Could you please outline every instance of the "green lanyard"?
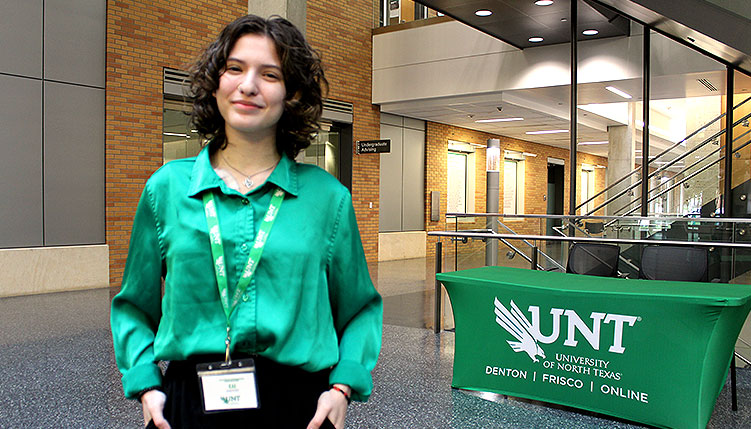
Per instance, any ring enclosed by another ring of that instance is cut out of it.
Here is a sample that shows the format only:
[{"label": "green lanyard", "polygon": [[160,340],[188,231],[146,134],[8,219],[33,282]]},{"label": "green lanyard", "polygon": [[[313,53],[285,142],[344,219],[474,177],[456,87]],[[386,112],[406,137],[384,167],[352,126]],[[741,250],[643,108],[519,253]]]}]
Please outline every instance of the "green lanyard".
[{"label": "green lanyard", "polygon": [[226,317],[227,329],[225,361],[230,362],[229,352],[230,348],[230,317],[251,282],[272,227],[285,196],[285,192],[278,187],[272,195],[271,202],[256,236],[242,275],[239,280],[231,301],[229,300],[228,283],[226,272],[226,264],[214,197],[212,192],[203,193],[203,199],[208,227],[215,272],[221,303]]}]

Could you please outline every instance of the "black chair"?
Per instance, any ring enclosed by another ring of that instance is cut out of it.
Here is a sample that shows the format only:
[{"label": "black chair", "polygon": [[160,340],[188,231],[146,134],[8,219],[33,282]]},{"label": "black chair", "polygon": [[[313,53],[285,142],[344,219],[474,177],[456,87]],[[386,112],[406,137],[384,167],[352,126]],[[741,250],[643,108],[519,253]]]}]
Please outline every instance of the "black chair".
[{"label": "black chair", "polygon": [[619,246],[615,245],[596,243],[574,243],[569,250],[567,266],[567,273],[609,277],[617,277],[619,272],[617,270],[620,251]]},{"label": "black chair", "polygon": [[665,280],[695,282],[708,282],[708,252],[706,248],[700,248],[684,246],[667,246],[656,245],[644,247],[642,253],[639,278],[651,280]]},{"label": "black chair", "polygon": [[[678,246],[666,246],[654,245],[645,247],[642,252],[640,271],[640,278],[651,280],[665,280],[695,282],[708,282],[708,259],[709,253],[706,248],[702,248]],[[731,389],[731,407],[733,411],[737,410],[736,364],[734,352],[730,365]]]},{"label": "black chair", "polygon": [[593,221],[591,222],[585,222],[585,230],[590,234],[600,234],[603,232],[604,228],[604,223],[601,221]]}]

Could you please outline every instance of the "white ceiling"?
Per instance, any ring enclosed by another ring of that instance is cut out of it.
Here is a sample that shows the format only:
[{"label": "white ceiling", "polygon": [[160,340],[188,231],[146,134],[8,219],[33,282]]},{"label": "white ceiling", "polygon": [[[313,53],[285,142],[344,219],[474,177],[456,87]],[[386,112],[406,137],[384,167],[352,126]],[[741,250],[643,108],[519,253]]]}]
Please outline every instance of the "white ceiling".
[{"label": "white ceiling", "polygon": [[[551,86],[489,93],[387,103],[380,106],[383,112],[451,125],[563,148],[570,147],[569,133],[531,135],[526,133],[530,131],[562,129],[569,130],[569,86]],[[662,116],[663,123],[670,114],[684,122],[690,114],[684,137],[698,127],[695,123],[705,124],[721,113],[726,75],[724,71],[712,71],[676,76],[663,76],[652,79],[650,96],[651,106],[650,123],[656,125],[654,117]],[[578,90],[578,123],[577,136],[579,142],[608,141],[607,126],[624,125],[626,120],[618,121],[581,109],[582,105],[600,103],[621,103],[641,100],[642,86],[641,79],[615,81],[580,84]],[[654,155],[672,144],[664,133],[656,133],[654,129],[650,137],[650,153]],[[735,84],[737,93],[751,93],[751,78],[738,72]],[[608,145],[579,145],[580,151],[606,157]],[[609,85],[614,86],[632,95],[633,100],[628,100],[604,89]],[[521,117],[523,121],[485,123],[477,123],[476,120]],[[718,89],[714,92],[701,84],[697,79],[705,79]],[[702,101],[699,108],[696,103],[686,103],[686,98]],[[637,144],[641,144],[641,137],[637,137]],[[692,112],[686,111],[688,104]],[[679,141],[681,137],[671,139]]]}]

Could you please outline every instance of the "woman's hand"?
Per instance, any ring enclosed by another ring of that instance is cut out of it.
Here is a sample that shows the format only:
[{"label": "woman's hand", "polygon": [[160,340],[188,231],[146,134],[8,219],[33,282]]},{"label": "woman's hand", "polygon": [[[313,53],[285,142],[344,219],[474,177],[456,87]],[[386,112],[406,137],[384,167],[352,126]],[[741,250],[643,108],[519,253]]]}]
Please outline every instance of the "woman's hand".
[{"label": "woman's hand", "polygon": [[153,420],[155,426],[160,429],[171,429],[170,425],[164,417],[163,412],[166,400],[166,394],[158,390],[150,390],[141,397],[144,421],[144,425],[148,425],[149,421]]},{"label": "woman's hand", "polygon": [[[327,417],[336,429],[344,429],[345,420],[348,403],[347,399],[341,392],[331,389],[322,393],[319,398],[316,413],[306,429],[319,429]],[[351,395],[351,390],[349,386],[338,384],[334,385]]]}]

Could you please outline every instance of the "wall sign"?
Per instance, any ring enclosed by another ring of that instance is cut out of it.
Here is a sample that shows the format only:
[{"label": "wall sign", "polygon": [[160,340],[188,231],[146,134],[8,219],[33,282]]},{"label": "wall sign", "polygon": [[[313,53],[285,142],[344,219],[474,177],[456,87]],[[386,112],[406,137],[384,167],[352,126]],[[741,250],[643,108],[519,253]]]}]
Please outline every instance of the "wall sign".
[{"label": "wall sign", "polygon": [[391,143],[390,139],[384,139],[382,140],[374,140],[356,141],[356,154],[375,153],[390,153]]}]

